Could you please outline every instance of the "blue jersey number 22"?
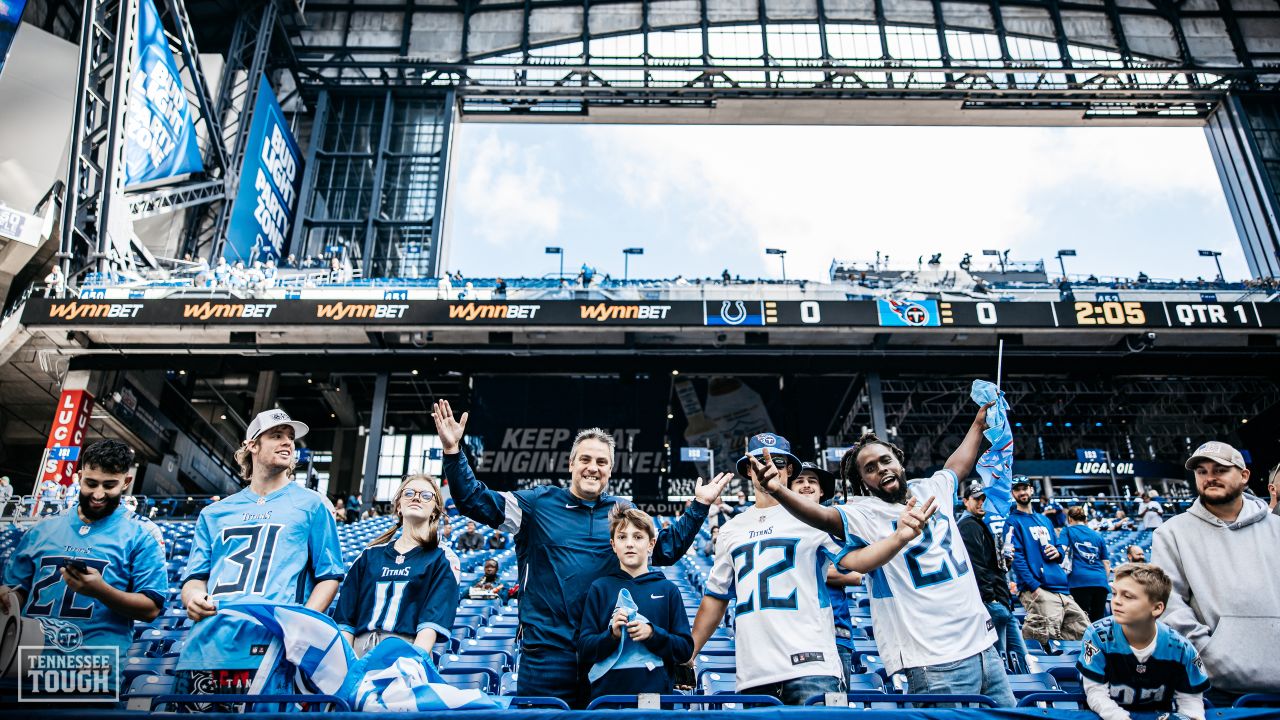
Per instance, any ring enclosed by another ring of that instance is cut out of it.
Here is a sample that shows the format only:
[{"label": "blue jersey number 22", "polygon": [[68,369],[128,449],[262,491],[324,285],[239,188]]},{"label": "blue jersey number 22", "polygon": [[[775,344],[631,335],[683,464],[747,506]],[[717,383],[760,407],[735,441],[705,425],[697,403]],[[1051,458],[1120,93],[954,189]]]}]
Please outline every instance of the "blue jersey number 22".
[{"label": "blue jersey number 22", "polygon": [[925,572],[920,566],[920,558],[932,548],[934,543],[933,522],[925,523],[919,542],[904,551],[904,557],[914,585],[918,589],[941,583],[966,574],[969,568],[963,557],[956,557],[952,545],[952,536],[949,522],[942,521],[939,542],[945,554],[939,568],[931,572]]}]

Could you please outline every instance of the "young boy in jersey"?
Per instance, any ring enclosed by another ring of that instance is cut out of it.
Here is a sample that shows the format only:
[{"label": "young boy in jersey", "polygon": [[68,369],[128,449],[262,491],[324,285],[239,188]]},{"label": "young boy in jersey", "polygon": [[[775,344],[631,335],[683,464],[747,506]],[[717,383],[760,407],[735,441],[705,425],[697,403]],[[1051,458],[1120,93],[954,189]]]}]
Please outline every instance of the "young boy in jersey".
[{"label": "young boy in jersey", "polygon": [[235,453],[247,488],[200,510],[180,596],[194,625],[178,661],[179,692],[194,694],[245,693],[251,689],[271,694],[290,690],[285,677],[257,678],[257,671],[273,637],[264,628],[250,620],[218,614],[219,603],[248,596],[281,603],[301,604],[317,612],[325,612],[336,594],[344,571],[335,522],[324,497],[295,483],[291,480],[296,457],[295,442],[307,434],[308,427],[277,408],[260,413],[247,427],[244,445]]},{"label": "young boy in jersey", "polygon": [[1098,621],[1086,630],[1077,666],[1081,674],[1089,708],[1105,720],[1129,720],[1131,712],[1169,712],[1174,710],[1192,720],[1204,720],[1205,712],[1202,695],[1210,684],[1198,654],[1191,642],[1158,619],[1165,609],[1172,587],[1170,577],[1159,566],[1144,564],[1125,564],[1117,569],[1113,583],[1112,616]]},{"label": "young boy in jersey", "polygon": [[342,585],[333,619],[360,658],[385,638],[399,637],[429,652],[439,639],[450,637],[456,612],[459,587],[449,559],[439,544],[438,521],[444,511],[440,490],[434,478],[426,474],[406,477],[394,493],[393,510],[397,523],[371,542],[353,564]]},{"label": "young boy in jersey", "polygon": [[[80,457],[81,473],[79,502],[74,512],[41,521],[24,534],[5,570],[2,594],[16,592],[23,615],[57,625],[59,620],[78,627],[82,647],[76,654],[90,653],[101,647],[116,647],[122,659],[131,642],[134,621],[150,622],[160,615],[168,585],[164,553],[140,519],[121,505],[121,496],[131,483],[134,451],[119,440],[102,440],[86,448]],[[50,647],[45,654],[58,652]]]},{"label": "young boy in jersey", "polygon": [[[649,559],[658,538],[652,517],[638,509],[615,506],[610,515],[611,546],[619,561],[619,569],[594,581],[588,590],[577,638],[580,665],[587,673],[593,699],[604,695],[650,693],[671,694],[677,665],[689,658],[693,645],[689,623],[679,591],[661,572],[649,570]],[[630,595],[631,604],[619,604],[623,589]],[[621,646],[635,643],[631,652]],[[618,658],[612,657],[622,649]]]},{"label": "young boy in jersey", "polygon": [[[910,507],[901,515],[897,537],[870,547],[845,550],[827,533],[813,529],[779,506],[778,502],[763,488],[770,483],[782,488],[800,465],[783,437],[763,432],[748,441],[748,454],[738,461],[739,473],[749,476],[756,490],[756,503],[722,526],[714,562],[694,624],[695,656],[720,623],[731,600],[734,604],[736,635],[737,690],[742,693],[774,695],[787,704],[803,704],[809,697],[843,689],[843,671],[835,645],[833,621],[823,567],[841,553],[849,551],[851,564],[881,562],[913,537],[933,510]],[[797,503],[822,507],[791,492]]]},{"label": "young boy in jersey", "polygon": [[769,476],[764,483],[790,514],[846,543],[851,552],[841,559],[840,566],[866,574],[876,643],[888,674],[905,671],[911,693],[985,694],[1002,707],[1014,707],[1015,702],[996,643],[995,629],[981,598],[967,552],[952,513],[934,513],[938,500],[950,504],[955,496],[958,479],[972,474],[982,445],[988,404],[979,410],[962,443],[939,471],[929,478],[907,481],[901,449],[868,433],[841,460],[841,473],[850,480],[851,493],[866,493],[834,508],[816,505],[787,488],[785,482]]}]

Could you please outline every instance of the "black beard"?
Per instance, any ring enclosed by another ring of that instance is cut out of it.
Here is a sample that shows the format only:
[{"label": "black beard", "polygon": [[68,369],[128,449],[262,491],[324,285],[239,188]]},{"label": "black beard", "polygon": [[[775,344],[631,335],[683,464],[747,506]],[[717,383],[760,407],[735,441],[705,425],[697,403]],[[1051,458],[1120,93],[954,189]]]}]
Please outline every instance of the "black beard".
[{"label": "black beard", "polygon": [[1220,498],[1210,498],[1203,493],[1199,493],[1199,498],[1204,505],[1211,505],[1215,506],[1228,505],[1233,503],[1242,496],[1244,488],[1240,488],[1234,492],[1226,495]]},{"label": "black beard", "polygon": [[887,492],[880,488],[868,488],[872,494],[887,503],[894,504],[905,504],[908,496],[908,490],[899,478],[896,490],[891,493]]},{"label": "black beard", "polygon": [[93,510],[89,504],[91,500],[91,496],[81,493],[79,499],[79,506],[80,512],[87,520],[94,521],[110,516],[118,507],[122,498],[118,495],[114,497],[110,496],[106,496],[104,500],[104,507],[100,510]]}]

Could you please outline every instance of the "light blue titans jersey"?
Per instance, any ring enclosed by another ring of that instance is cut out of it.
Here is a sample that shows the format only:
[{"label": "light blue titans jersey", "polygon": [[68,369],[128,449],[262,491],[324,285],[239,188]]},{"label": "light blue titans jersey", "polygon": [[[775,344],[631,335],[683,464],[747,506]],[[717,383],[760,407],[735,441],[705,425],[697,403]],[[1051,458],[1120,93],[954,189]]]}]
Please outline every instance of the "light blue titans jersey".
[{"label": "light blue titans jersey", "polygon": [[84,646],[117,646],[123,656],[132,639],[133,620],[112,611],[100,601],[72,592],[62,579],[61,570],[69,560],[78,559],[101,573],[107,584],[120,591],[144,594],[162,608],[168,586],[164,553],[137,516],[121,505],[109,517],[87,524],[74,512],[41,521],[25,533],[4,572],[5,585],[25,590],[27,598],[22,614],[31,618],[67,621],[79,627]]},{"label": "light blue titans jersey", "polygon": [[[263,498],[248,488],[204,508],[200,513],[182,584],[192,579],[205,579],[210,597],[217,605],[234,598],[251,596],[282,603],[304,604],[317,581],[342,579],[344,571],[335,522],[320,494],[291,483]],[[247,669],[257,668],[272,636],[250,620],[217,615],[195,623],[176,669],[181,670]]]}]

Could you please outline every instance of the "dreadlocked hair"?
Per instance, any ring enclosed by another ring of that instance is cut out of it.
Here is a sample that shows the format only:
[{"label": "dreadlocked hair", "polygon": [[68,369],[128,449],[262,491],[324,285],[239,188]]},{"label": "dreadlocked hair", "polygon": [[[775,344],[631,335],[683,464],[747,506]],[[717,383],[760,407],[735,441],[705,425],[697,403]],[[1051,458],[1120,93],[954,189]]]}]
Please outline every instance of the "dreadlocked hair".
[{"label": "dreadlocked hair", "polygon": [[901,465],[905,465],[905,454],[901,448],[891,442],[882,439],[873,433],[869,432],[862,435],[849,450],[844,453],[840,461],[839,470],[842,478],[848,487],[849,493],[865,496],[871,493],[862,481],[860,472],[857,466],[857,459],[860,452],[868,446],[877,444],[888,448]]}]

